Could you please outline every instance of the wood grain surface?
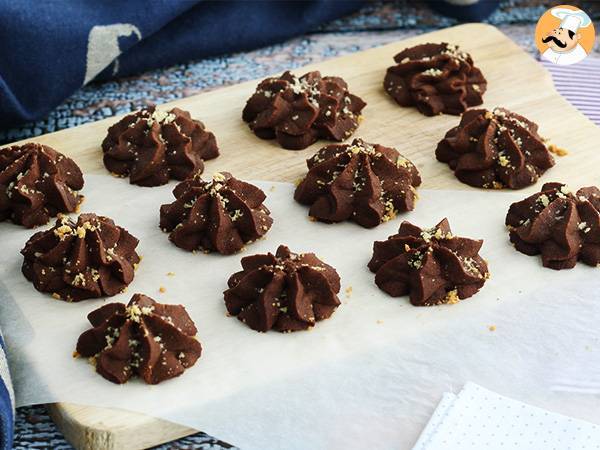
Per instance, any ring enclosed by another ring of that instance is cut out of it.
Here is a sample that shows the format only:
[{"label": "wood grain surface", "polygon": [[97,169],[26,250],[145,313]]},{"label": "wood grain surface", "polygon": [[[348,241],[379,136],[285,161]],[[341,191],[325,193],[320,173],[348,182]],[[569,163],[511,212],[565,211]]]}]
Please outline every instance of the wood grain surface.
[{"label": "wood grain surface", "polygon": [[[364,120],[354,136],[363,138],[367,141],[395,147],[418,166],[423,179],[422,189],[474,189],[457,181],[447,166],[436,161],[434,154],[436,145],[448,129],[458,123],[459,117],[445,115],[426,118],[412,108],[400,108],[383,92],[382,83],[385,69],[393,63],[393,56],[406,47],[427,42],[447,42],[459,45],[470,54],[489,82],[483,107],[503,106],[527,117],[540,125],[540,133],[558,146],[568,150],[568,156],[557,158],[557,164],[544,175],[541,181],[562,181],[575,187],[600,183],[600,130],[557,93],[548,72],[514,43],[494,27],[480,24],[467,24],[430,33],[377,48],[315,64],[295,71],[298,75],[310,70],[320,70],[323,75],[335,75],[345,78],[352,92],[362,97],[368,104],[364,111]],[[226,170],[243,179],[254,180],[294,181],[303,176],[306,170],[305,162],[324,142],[320,141],[303,151],[291,151],[280,149],[274,141],[264,141],[255,137],[241,119],[241,110],[256,86],[256,80],[186,98],[161,106],[165,108],[176,106],[190,111],[193,117],[202,120],[217,137],[222,156],[206,163],[207,176],[216,171]],[[156,419],[121,411],[68,404],[51,405],[52,416],[67,438],[77,448],[127,449],[146,448],[195,431]],[[101,161],[100,145],[108,127],[119,118],[115,117],[55,133],[44,135],[31,140],[49,145],[74,158],[86,173],[106,173]],[[540,188],[539,184],[523,190],[523,196]]]}]

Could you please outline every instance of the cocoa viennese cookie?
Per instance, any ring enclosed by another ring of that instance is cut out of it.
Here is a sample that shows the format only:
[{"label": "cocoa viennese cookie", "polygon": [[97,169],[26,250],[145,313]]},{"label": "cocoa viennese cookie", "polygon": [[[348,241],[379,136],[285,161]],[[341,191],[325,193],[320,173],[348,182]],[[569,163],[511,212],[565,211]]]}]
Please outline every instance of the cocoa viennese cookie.
[{"label": "cocoa viennese cookie", "polygon": [[227,172],[214,173],[212,180],[206,181],[202,179],[199,173],[177,185],[173,191],[175,199],[174,203],[162,205],[160,209],[160,226],[162,230],[169,233],[169,239],[177,246],[188,251],[218,252],[224,254],[231,254],[239,251],[246,245],[264,236],[272,226],[273,221],[270,216],[270,211],[263,203],[266,197],[263,191],[254,185],[237,179]]},{"label": "cocoa viennese cookie", "polygon": [[17,224],[30,228],[48,223],[51,218],[56,216],[60,213],[67,213],[76,212],[84,197],[77,192],[83,188],[84,182],[81,170],[73,160],[48,146],[35,143],[28,143],[23,145],[0,148],[0,221],[9,220]]},{"label": "cocoa viennese cookie", "polygon": [[411,303],[416,306],[429,306],[457,302],[472,296],[478,292],[489,277],[487,264],[479,254],[483,241],[453,235],[447,219],[444,219],[433,228],[423,229],[406,221],[402,223],[397,234],[390,236],[387,240],[374,242],[373,255],[368,267],[375,275],[375,282],[380,289],[394,297],[408,295]]},{"label": "cocoa viennese cookie", "polygon": [[80,215],[75,222],[66,216],[60,217],[52,228],[35,233],[27,242],[21,252],[24,257],[22,272],[38,291],[52,294],[55,298],[71,302],[76,302],[87,299],[114,295],[124,290],[134,278],[134,271],[141,258],[135,251],[139,241],[123,228],[115,224],[112,219],[90,213]]},{"label": "cocoa viennese cookie", "polygon": [[447,163],[461,182],[476,187],[501,189],[502,188],[518,189],[534,184],[544,172],[556,164],[543,138],[538,133],[538,126],[524,117],[502,108],[496,108],[492,111],[481,109],[470,110],[464,113],[458,126],[450,129],[438,144],[435,155],[439,161]]},{"label": "cocoa viennese cookie", "polygon": [[469,107],[479,105],[483,102],[482,96],[487,87],[487,82],[480,70],[476,67],[470,55],[462,50],[457,46],[444,43],[427,43],[408,48],[397,54],[394,58],[396,65],[389,67],[384,80],[384,89],[400,106],[414,106],[424,115],[431,116],[443,113],[457,115],[463,113]]},{"label": "cocoa viennese cookie", "polygon": [[342,141],[348,138],[357,128],[361,118],[361,113],[366,104],[361,98],[349,92],[347,83],[341,78],[333,76],[322,77],[318,71],[309,72],[299,77],[288,71],[279,77],[268,78],[259,83],[254,94],[250,97],[243,111],[243,119],[257,136],[263,139],[275,139],[283,148],[297,150],[306,148],[319,139]]},{"label": "cocoa viennese cookie", "polygon": [[215,137],[211,132],[207,131],[203,123],[192,118],[189,112],[176,108],[166,111],[151,106],[126,116],[109,128],[108,133],[102,144],[104,165],[112,173],[118,176],[129,177],[130,183],[142,186],[156,186],[165,184],[171,179],[182,180],[204,168],[204,161],[218,157],[219,153]]},{"label": "cocoa viennese cookie", "polygon": [[271,329],[282,332],[305,330],[312,327],[319,321],[329,318],[340,304],[337,294],[340,289],[340,279],[335,269],[322,261],[312,253],[293,253],[285,245],[279,245],[276,254],[260,254],[241,258],[242,271],[233,274],[228,281],[229,288],[224,293],[225,304],[229,313],[256,331],[265,332]]},{"label": "cocoa viennese cookie", "polygon": [[593,266],[600,264],[600,189],[594,186],[584,187],[575,192],[571,191],[565,184],[553,182],[544,184],[541,191],[511,205],[506,217],[506,224],[509,230],[510,240],[518,251],[531,256],[541,254],[542,266],[558,270],[573,268],[578,261]]},{"label": "cocoa viennese cookie", "polygon": [[134,294],[129,303],[109,303],[95,310],[87,316],[92,328],[81,334],[78,340],[75,355],[89,358],[100,375],[111,382],[119,384],[126,383],[132,376],[137,376],[149,384],[156,384],[181,375],[187,369],[194,365],[201,355],[202,349],[200,342],[194,338],[197,333],[196,326],[182,305],[161,304],[142,294]]},{"label": "cocoa viennese cookie", "polygon": [[421,184],[421,178],[415,166],[395,149],[377,144],[370,144],[356,138],[351,144],[335,144],[324,147],[307,161],[308,173],[296,188],[294,197],[299,203],[310,206],[309,215],[317,220],[325,222],[336,222],[351,220],[366,228],[371,228],[396,216],[397,213],[413,210],[417,197],[415,188]]}]

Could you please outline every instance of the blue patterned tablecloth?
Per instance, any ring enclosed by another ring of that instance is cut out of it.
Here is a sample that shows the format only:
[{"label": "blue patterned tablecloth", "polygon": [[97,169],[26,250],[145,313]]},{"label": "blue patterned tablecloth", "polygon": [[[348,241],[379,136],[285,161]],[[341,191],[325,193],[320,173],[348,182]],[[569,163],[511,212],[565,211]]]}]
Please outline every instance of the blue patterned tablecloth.
[{"label": "blue patterned tablecloth", "polygon": [[[51,113],[46,119],[17,128],[0,130],[0,144],[70,127],[135,110],[150,103],[162,103],[219,87],[261,77],[268,74],[381,45],[435,29],[454,25],[457,21],[437,15],[420,3],[406,0],[392,3],[373,3],[355,15],[327,24],[309,35],[251,52],[229,55],[190,62],[116,81],[92,84],[82,88]],[[44,406],[18,408],[16,419],[14,449],[72,449],[51,421]],[[534,0],[521,1],[505,0],[488,21],[497,26],[526,50],[534,54],[538,51],[531,40],[536,20],[547,8],[542,1]],[[161,450],[194,449],[216,450],[233,447],[201,433],[157,447]],[[597,1],[580,2],[593,19],[600,19],[600,5]],[[592,58],[600,58],[597,45]],[[571,100],[577,105],[578,98],[576,94]]]}]

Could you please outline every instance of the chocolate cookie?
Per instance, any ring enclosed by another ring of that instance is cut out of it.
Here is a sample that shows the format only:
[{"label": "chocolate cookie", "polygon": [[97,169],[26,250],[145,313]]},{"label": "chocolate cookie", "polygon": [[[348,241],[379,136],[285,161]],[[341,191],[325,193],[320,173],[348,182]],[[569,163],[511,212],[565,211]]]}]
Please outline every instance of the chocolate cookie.
[{"label": "chocolate cookie", "polygon": [[376,144],[370,144],[356,138],[352,144],[332,145],[323,148],[307,161],[308,173],[296,189],[294,197],[299,203],[310,206],[309,215],[320,221],[329,222],[337,222],[351,220],[366,228],[371,228],[394,217],[399,212],[409,211],[413,209],[417,196],[415,188],[421,184],[419,173],[415,166],[395,149]]},{"label": "chocolate cookie", "polygon": [[126,230],[118,226],[109,218],[92,214],[81,214],[75,222],[65,216],[58,219],[53,228],[35,233],[27,242],[21,252],[24,257],[22,271],[26,278],[33,283],[35,288],[42,292],[51,293],[55,298],[71,302],[76,302],[86,299],[114,295],[124,290],[134,277],[134,270],[140,259],[135,250],[139,241]]},{"label": "chocolate cookie", "polygon": [[444,43],[439,44],[429,43],[405,49],[394,57],[397,64],[388,68],[384,81],[384,89],[400,106],[415,106],[424,115],[431,116],[443,113],[457,115],[463,113],[469,107],[482,104],[482,95],[486,91],[487,83],[480,70],[475,66],[471,57],[468,53],[461,51],[458,47]]},{"label": "chocolate cookie", "polygon": [[511,205],[506,218],[506,224],[509,229],[510,240],[518,251],[531,256],[541,254],[543,266],[557,270],[573,268],[578,260],[592,266],[600,265],[600,189],[594,186],[581,188],[575,194],[563,183],[547,183],[542,186],[541,191]]},{"label": "chocolate cookie", "polygon": [[369,269],[376,274],[375,282],[380,289],[394,297],[409,295],[410,301],[414,306],[429,306],[456,302],[476,294],[489,277],[487,264],[478,254],[484,241],[454,236],[446,218],[432,229],[422,229],[406,221],[401,224],[398,234],[391,236],[385,241],[374,242],[372,259],[368,264]]},{"label": "chocolate cookie", "polygon": [[84,182],[81,170],[74,161],[50,147],[34,143],[28,143],[23,145],[0,148],[0,221],[9,220],[17,224],[30,228],[48,223],[50,219],[60,213],[70,213],[76,211],[84,197],[77,192],[83,188]]},{"label": "chocolate cookie", "polygon": [[299,78],[287,71],[280,77],[268,78],[262,81],[248,101],[243,111],[243,119],[257,136],[263,139],[276,139],[283,148],[297,150],[306,148],[318,139],[342,141],[348,138],[357,128],[361,118],[360,114],[366,103],[360,98],[350,93],[347,84],[342,78],[329,76],[323,77],[318,71],[308,72]]},{"label": "chocolate cookie", "polygon": [[156,384],[180,375],[200,358],[202,349],[201,344],[194,337],[197,333],[196,326],[182,305],[173,305],[161,304],[142,294],[134,294],[127,306],[122,303],[109,303],[90,313],[88,319],[93,328],[81,334],[77,342],[76,355],[90,358],[98,373],[106,379],[114,383],[121,384],[126,382],[133,376],[138,376],[149,384]]},{"label": "chocolate cookie", "polygon": [[109,171],[119,176],[128,176],[132,184],[143,186],[156,186],[165,184],[171,179],[183,180],[192,174],[204,170],[204,160],[216,158],[219,154],[214,134],[206,130],[202,122],[192,119],[189,112],[174,108],[167,112],[151,106],[135,113],[127,115],[108,129],[108,134],[102,144],[104,164]]},{"label": "chocolate cookie", "polygon": [[459,125],[449,130],[437,146],[436,156],[439,161],[447,163],[461,182],[472,186],[486,188],[503,188],[518,189],[534,184],[545,171],[554,165],[554,160],[547,147],[544,140],[538,133],[538,125],[521,116],[502,108],[497,108],[490,112],[484,109],[470,110],[464,113]]},{"label": "chocolate cookie", "polygon": [[224,293],[225,304],[229,313],[256,331],[265,332],[272,329],[282,332],[305,330],[313,326],[319,321],[329,318],[340,304],[337,294],[340,289],[340,279],[335,269],[323,262],[312,253],[294,254],[286,246],[280,245],[275,255],[270,253],[250,256],[241,259],[243,270],[232,275],[228,281],[229,288]]},{"label": "chocolate cookie", "polygon": [[214,174],[212,181],[203,181],[199,173],[177,185],[172,193],[176,199],[173,203],[162,205],[160,209],[160,226],[162,230],[169,233],[169,239],[177,246],[188,251],[202,250],[207,252],[216,251],[223,254],[230,254],[240,251],[245,245],[265,235],[273,223],[268,209],[263,203],[266,197],[262,190],[251,184],[236,179],[226,172]]}]

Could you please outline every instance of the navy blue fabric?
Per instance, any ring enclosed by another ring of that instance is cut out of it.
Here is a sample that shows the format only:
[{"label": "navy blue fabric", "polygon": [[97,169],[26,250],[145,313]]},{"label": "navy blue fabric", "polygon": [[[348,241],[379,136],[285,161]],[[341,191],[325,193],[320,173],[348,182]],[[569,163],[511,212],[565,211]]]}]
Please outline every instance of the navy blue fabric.
[{"label": "navy blue fabric", "polygon": [[430,2],[433,9],[447,16],[452,17],[462,22],[477,22],[485,19],[499,7],[500,0],[479,0],[473,3],[463,4],[452,3],[441,0],[434,0]]},{"label": "navy blue fabric", "polygon": [[94,26],[110,26],[116,24],[131,24],[139,30],[141,40],[134,34],[117,38],[121,55],[118,59],[118,72],[113,63],[96,78],[104,79],[114,76],[124,76],[167,65],[217,54],[250,49],[282,40],[314,28],[319,24],[349,13],[359,8],[364,1],[258,1],[152,0],[104,1],[66,0],[46,2],[37,0],[0,0],[0,127],[4,128],[16,124],[41,118],[78,88],[84,84],[90,32]]},{"label": "navy blue fabric", "polygon": [[[99,71],[94,72],[94,80],[104,80],[118,76],[126,76],[152,69],[213,55],[247,50],[280,41],[313,29],[320,24],[350,13],[364,4],[364,0],[260,1],[242,0],[220,1],[194,0],[102,0],[55,0],[50,2],[35,0],[0,0],[0,128],[7,128],[18,124],[43,118],[48,112],[86,82],[86,64],[91,30],[95,27],[109,27],[121,24],[136,27],[136,31],[117,37],[119,58],[106,60]],[[470,21],[484,19],[498,6],[498,0],[483,0],[467,6],[457,6],[442,0],[432,0],[430,5],[448,15]],[[99,46],[110,46],[112,38],[104,36],[105,42]]]},{"label": "navy blue fabric", "polygon": [[[14,412],[12,408],[12,404],[9,391],[7,386],[5,383],[10,381],[5,381],[0,372],[0,450],[9,450],[12,448],[14,417]],[[3,360],[4,356],[3,351],[5,348],[1,333],[0,335],[0,360],[1,358],[0,365],[7,363]]]}]

